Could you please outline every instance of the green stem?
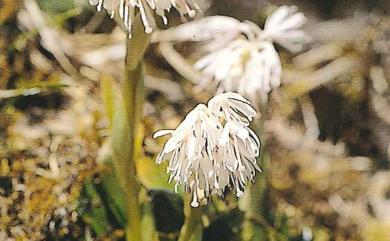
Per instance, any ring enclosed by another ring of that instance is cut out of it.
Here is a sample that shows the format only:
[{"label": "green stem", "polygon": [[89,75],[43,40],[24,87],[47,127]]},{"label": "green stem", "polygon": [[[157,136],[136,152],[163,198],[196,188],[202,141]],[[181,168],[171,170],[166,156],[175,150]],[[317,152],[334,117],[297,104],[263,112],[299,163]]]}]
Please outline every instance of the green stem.
[{"label": "green stem", "polygon": [[197,237],[201,237],[200,233],[202,230],[201,214],[202,208],[200,207],[194,208],[190,206],[190,202],[191,198],[189,194],[185,194],[185,204],[184,208],[185,214],[185,222],[182,228],[180,233],[179,240],[177,241],[195,241]]},{"label": "green stem", "polygon": [[150,35],[145,34],[142,25],[142,28],[135,32],[135,36],[127,41],[126,74],[126,79],[121,84],[121,88],[129,126],[130,144],[128,148],[130,149],[130,160],[128,161],[130,165],[130,171],[127,176],[128,178],[128,184],[126,188],[126,193],[128,205],[127,210],[128,224],[126,228],[126,237],[127,241],[141,241],[141,219],[138,200],[139,184],[136,179],[135,159],[140,157],[142,153],[142,136],[140,127],[143,113],[144,93],[144,68],[142,58],[150,40]]},{"label": "green stem", "polygon": [[[245,212],[246,219],[243,232],[244,236],[243,240],[248,241],[257,240],[260,236],[264,236],[264,231],[269,234],[269,233],[273,232],[273,228],[268,223],[264,216],[265,210],[265,201],[267,190],[267,182],[269,167],[269,160],[270,158],[266,145],[264,138],[262,141],[260,161],[259,164],[263,172],[257,174],[255,183],[248,188],[248,200],[244,210]],[[253,126],[257,133],[262,133],[264,129],[264,123],[266,119],[268,109],[262,105],[260,108],[262,111],[262,118]]]},{"label": "green stem", "polygon": [[117,177],[124,191],[126,202],[126,214],[127,218],[126,233],[126,241],[142,241],[141,228],[141,212],[139,204],[139,195],[140,185],[136,177],[136,173],[135,160],[142,155],[142,132],[141,123],[143,111],[144,93],[144,75],[143,56],[150,41],[150,35],[145,34],[143,28],[141,21],[138,16],[133,24],[133,38],[127,40],[127,50],[125,72],[125,78],[121,82],[121,99],[120,104],[118,104],[114,119],[112,135],[113,153],[113,161]]},{"label": "green stem", "polygon": [[[262,216],[265,210],[264,205],[265,207],[265,199],[267,188],[267,179],[269,168],[269,161],[270,157],[267,151],[265,140],[263,140],[262,143],[260,160],[259,164],[262,170],[263,171],[256,176],[256,182],[249,187],[250,196],[249,207],[249,211],[252,215],[257,216]],[[261,122],[261,126],[255,126],[256,130],[262,130],[263,127]]]},{"label": "green stem", "polygon": [[138,197],[140,186],[136,178],[135,159],[141,155],[142,137],[139,130],[142,113],[143,97],[142,95],[143,91],[143,64],[141,62],[134,71],[127,71],[127,75],[125,80],[121,84],[122,95],[126,112],[128,126],[129,144],[127,148],[129,149],[129,158],[126,162],[128,166],[127,171],[125,188],[126,202],[126,213],[127,217],[126,236],[126,241],[141,241],[142,238],[140,230],[141,224],[141,216]]}]

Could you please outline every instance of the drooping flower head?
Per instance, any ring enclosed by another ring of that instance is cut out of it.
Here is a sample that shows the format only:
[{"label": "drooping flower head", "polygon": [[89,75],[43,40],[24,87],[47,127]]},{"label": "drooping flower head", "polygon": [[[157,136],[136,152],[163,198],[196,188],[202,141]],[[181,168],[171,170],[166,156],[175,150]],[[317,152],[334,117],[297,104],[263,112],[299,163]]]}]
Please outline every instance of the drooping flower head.
[{"label": "drooping flower head", "polygon": [[232,91],[238,92],[254,101],[259,98],[266,99],[268,93],[273,89],[277,88],[281,83],[282,66],[279,55],[273,46],[275,42],[292,52],[300,50],[307,37],[303,31],[299,29],[303,25],[306,20],[305,16],[297,11],[296,7],[280,6],[272,15],[267,18],[264,29],[249,21],[241,22],[233,18],[224,16],[213,16],[189,22],[160,34],[164,40],[189,41],[207,41],[203,49],[206,53],[196,62],[194,66],[203,73],[204,77],[199,82],[200,87],[211,90],[217,90],[217,93],[221,92]]},{"label": "drooping flower head", "polygon": [[123,20],[126,28],[131,34],[131,29],[136,13],[139,12],[143,23],[145,27],[145,32],[150,33],[156,28],[156,24],[154,16],[154,13],[160,16],[163,20],[164,24],[168,24],[168,20],[165,14],[166,10],[168,13],[172,7],[176,9],[181,16],[187,15],[190,17],[194,17],[196,12],[195,10],[199,8],[195,1],[196,0],[89,0],[91,5],[96,5],[98,11],[101,11],[103,7],[110,15],[112,18],[117,12]]},{"label": "drooping flower head", "polygon": [[183,186],[184,190],[193,194],[193,200],[191,205],[195,207],[199,205],[200,195],[207,197],[213,194],[222,196],[227,187],[234,189],[238,197],[242,196],[248,181],[254,181],[256,170],[261,171],[255,161],[259,154],[260,142],[257,136],[249,127],[250,122],[256,114],[255,110],[251,107],[249,101],[238,94],[229,92],[216,96],[209,101],[208,105],[200,104],[189,112],[181,124],[174,130],[160,130],[154,134],[154,138],[169,134],[171,135],[170,139],[166,142],[162,151],[157,155],[157,164],[167,160],[170,162],[167,170],[170,175],[170,181],[174,180],[177,186]]}]

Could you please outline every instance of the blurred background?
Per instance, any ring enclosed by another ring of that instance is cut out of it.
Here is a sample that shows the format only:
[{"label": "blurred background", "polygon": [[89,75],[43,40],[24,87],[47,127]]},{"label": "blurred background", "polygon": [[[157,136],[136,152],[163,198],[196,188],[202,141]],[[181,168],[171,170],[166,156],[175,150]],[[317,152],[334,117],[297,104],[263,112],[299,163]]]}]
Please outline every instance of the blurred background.
[{"label": "blurred background", "polygon": [[[390,2],[386,0],[313,0],[287,1],[203,0],[204,15],[227,15],[243,20],[249,19],[262,27],[266,16],[280,5],[296,5],[309,19],[304,29],[311,37],[311,42],[300,53],[292,54],[280,48],[283,67],[283,83],[280,89],[271,93],[263,129],[257,130],[264,145],[260,165],[263,170],[258,181],[260,187],[258,208],[263,215],[253,219],[259,229],[247,231],[244,227],[243,201],[238,202],[229,192],[224,200],[212,200],[202,218],[205,228],[202,234],[203,241],[240,240],[249,235],[254,240],[353,241],[390,241],[390,81]],[[118,80],[123,78],[126,36],[119,25],[104,12],[97,12],[84,0],[40,0],[32,1],[0,0],[0,241],[51,240],[59,241],[100,240],[123,240],[125,217],[123,213],[124,201],[112,170],[109,147],[106,141],[109,127],[102,99],[107,98],[105,88],[116,88]],[[154,220],[144,218],[145,227],[156,226],[160,240],[175,240],[183,222],[183,202],[180,194],[174,194],[172,185],[168,184],[164,166],[155,165],[154,157],[163,144],[151,138],[153,131],[164,128],[175,128],[189,110],[198,103],[207,101],[213,94],[205,91],[198,91],[190,81],[182,77],[169,63],[177,52],[189,63],[193,63],[199,46],[187,42],[163,47],[157,43],[151,45],[146,54],[146,84],[144,158],[137,161],[138,178],[147,191],[141,193],[144,206],[151,203],[151,209],[146,210]],[[170,15],[170,27],[182,22],[174,11]]]}]

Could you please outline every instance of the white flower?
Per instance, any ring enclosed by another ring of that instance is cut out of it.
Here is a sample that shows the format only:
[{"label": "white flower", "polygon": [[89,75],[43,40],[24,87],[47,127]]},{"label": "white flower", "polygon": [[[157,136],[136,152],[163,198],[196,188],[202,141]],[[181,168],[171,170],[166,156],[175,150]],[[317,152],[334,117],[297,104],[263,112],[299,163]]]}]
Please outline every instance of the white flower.
[{"label": "white flower", "polygon": [[294,6],[281,6],[266,20],[262,37],[264,39],[269,39],[270,41],[274,41],[290,51],[293,52],[301,50],[302,44],[303,42],[307,41],[307,36],[304,31],[300,29],[306,21],[306,18],[303,13],[297,12],[297,8]]},{"label": "white flower", "polygon": [[305,16],[297,11],[296,7],[281,6],[269,17],[267,18],[264,31],[255,24],[249,21],[241,22],[233,18],[224,16],[213,16],[190,22],[158,34],[156,38],[160,38],[163,41],[202,41],[206,42],[202,50],[206,52],[195,64],[195,68],[201,71],[204,76],[200,81],[199,86],[204,89],[217,90],[217,93],[229,91],[235,91],[249,97],[252,101],[256,101],[259,97],[263,100],[267,100],[267,94],[273,89],[279,87],[281,83],[282,68],[279,55],[275,49],[273,44],[276,42],[290,51],[300,50],[303,42],[307,40],[305,33],[300,29],[306,20]]},{"label": "white flower", "polygon": [[279,86],[281,82],[281,74],[282,68],[279,56],[274,47],[270,42],[264,41],[252,41],[245,39],[237,39],[224,48],[210,53],[200,59],[195,63],[195,67],[203,72],[204,77],[199,84],[200,87],[209,89],[216,88],[220,91],[236,91],[248,97],[253,101],[257,99],[260,94],[263,97],[273,89]]},{"label": "white flower", "polygon": [[168,21],[165,15],[165,11],[169,11],[173,7],[178,11],[181,16],[187,15],[191,17],[195,16],[195,9],[198,9],[198,5],[196,4],[195,0],[89,0],[89,4],[97,6],[97,10],[100,11],[103,7],[113,18],[117,11],[123,20],[126,28],[131,34],[131,27],[134,20],[135,14],[138,9],[143,23],[145,27],[145,33],[151,33],[156,27],[156,23],[153,14],[153,12],[162,17],[164,24],[167,24]]},{"label": "white flower", "polygon": [[[270,91],[280,86],[281,82],[282,68],[280,58],[274,47],[273,42],[277,42],[282,46],[291,51],[299,50],[304,40],[307,40],[303,31],[298,29],[303,25],[306,20],[305,16],[301,13],[297,12],[296,7],[281,6],[266,20],[265,29],[261,30],[258,26],[251,22],[235,22],[231,20],[230,28],[234,28],[235,38],[230,35],[220,36],[216,39],[210,39],[210,43],[205,46],[208,53],[198,60],[195,64],[195,68],[202,71],[204,78],[199,82],[200,87],[207,89],[217,89],[217,92],[232,91],[236,91],[248,97],[254,101],[260,98],[265,100]],[[221,42],[225,45],[216,45],[215,42]],[[211,29],[211,26],[203,26],[207,29]],[[214,21],[208,20],[210,24]],[[197,29],[202,29],[199,25]],[[223,20],[227,23],[228,19]]]},{"label": "white flower", "polygon": [[167,170],[170,174],[170,180],[176,181],[176,190],[179,185],[183,185],[185,190],[193,194],[192,206],[199,206],[199,201],[202,196],[208,197],[213,194],[222,196],[227,187],[234,189],[238,198],[242,195],[248,181],[254,181],[256,170],[261,171],[255,161],[259,154],[260,142],[255,133],[248,127],[250,122],[255,115],[255,111],[250,105],[249,101],[238,94],[229,92],[216,96],[209,101],[208,105],[200,104],[190,112],[176,130],[160,130],[154,134],[154,138],[169,134],[171,135],[170,139],[165,143],[164,148],[157,156],[157,163],[159,164],[166,160],[170,161]]}]

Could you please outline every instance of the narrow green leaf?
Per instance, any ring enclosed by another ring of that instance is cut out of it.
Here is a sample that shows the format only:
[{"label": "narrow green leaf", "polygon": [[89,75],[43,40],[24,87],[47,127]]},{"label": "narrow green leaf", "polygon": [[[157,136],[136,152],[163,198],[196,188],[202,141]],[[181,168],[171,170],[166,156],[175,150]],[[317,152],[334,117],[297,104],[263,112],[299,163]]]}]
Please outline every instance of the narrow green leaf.
[{"label": "narrow green leaf", "polygon": [[153,214],[152,211],[152,207],[150,202],[146,201],[143,206],[143,214],[141,223],[142,233],[142,239],[144,240],[157,241],[158,239],[158,235],[156,231]]},{"label": "narrow green leaf", "polygon": [[[111,172],[106,174],[101,177],[101,184],[104,189],[106,196],[101,198],[105,198],[114,216],[117,221],[121,226],[121,227],[125,227],[127,220],[126,222],[125,207],[125,195],[122,189],[114,172]],[[110,163],[106,163],[111,167],[112,170],[112,162],[108,162]]]},{"label": "narrow green leaf", "polygon": [[80,207],[79,207],[81,215],[83,219],[86,223],[90,224],[93,230],[97,236],[101,236],[107,234],[110,229],[110,224],[109,219],[101,199],[97,191],[96,190],[92,180],[88,179],[84,184],[82,195],[80,199]]},{"label": "narrow green leaf", "polygon": [[109,121],[110,127],[112,127],[113,120],[114,116],[114,113],[117,102],[118,86],[117,88],[116,83],[112,76],[107,75],[103,75],[100,82],[100,90],[102,101],[103,99],[104,109],[105,113]]}]

